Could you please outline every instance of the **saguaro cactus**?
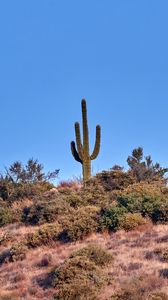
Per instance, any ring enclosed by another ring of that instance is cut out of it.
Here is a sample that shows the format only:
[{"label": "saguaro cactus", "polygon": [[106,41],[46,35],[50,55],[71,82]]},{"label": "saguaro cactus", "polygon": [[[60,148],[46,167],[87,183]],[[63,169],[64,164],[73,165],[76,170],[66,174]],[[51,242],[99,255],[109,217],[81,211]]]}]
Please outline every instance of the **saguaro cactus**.
[{"label": "saguaro cactus", "polygon": [[[89,147],[89,135],[87,117],[87,111],[86,102],[84,98],[81,103],[82,109],[83,130],[83,145],[82,145],[80,129],[80,125],[77,121],[75,124],[76,146],[74,141],[71,142],[71,147],[72,155],[74,156],[75,160],[81,163],[83,168],[83,178],[84,182],[88,181],[91,176],[91,160],[95,160],[98,155],[100,150],[100,142],[101,128],[98,124],[96,127],[96,139],[94,149],[92,154],[90,156]],[[76,148],[77,145],[77,150]]]}]

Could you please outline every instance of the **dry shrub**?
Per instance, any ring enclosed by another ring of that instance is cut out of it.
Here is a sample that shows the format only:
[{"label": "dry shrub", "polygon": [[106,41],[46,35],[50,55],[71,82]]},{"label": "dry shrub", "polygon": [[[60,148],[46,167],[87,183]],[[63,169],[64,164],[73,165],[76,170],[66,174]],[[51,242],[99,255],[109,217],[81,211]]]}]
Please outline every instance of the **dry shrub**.
[{"label": "dry shrub", "polygon": [[[110,257],[107,252],[99,247],[94,246],[90,246],[76,252],[62,264],[52,272],[52,285],[57,288],[57,294],[55,295],[55,299],[67,299],[71,300],[78,299],[87,299],[94,300],[98,299],[98,291],[107,283],[107,279],[102,268],[106,264],[110,262]],[[102,256],[103,255],[105,259],[105,263],[103,263]]]},{"label": "dry shrub", "polygon": [[155,248],[155,249],[151,251],[147,251],[146,255],[145,256],[146,259],[155,259],[153,258],[159,259],[159,260],[164,262],[168,262],[168,249],[167,247],[165,248]]},{"label": "dry shrub", "polygon": [[65,216],[59,219],[59,223],[61,224],[63,229],[61,233],[60,234],[59,239],[63,241],[64,242],[74,241],[82,239],[89,234],[97,231],[98,227],[98,216],[99,210],[97,207],[93,206],[87,206],[85,207],[81,207],[73,211],[73,213]]},{"label": "dry shrub", "polygon": [[[122,284],[121,285],[121,290],[110,298],[112,300],[141,300],[148,299],[149,295],[152,297],[154,294],[154,298],[149,298],[150,299],[160,299],[167,300],[166,295],[158,292],[162,286],[162,280],[159,280],[158,277],[150,276],[145,275],[147,276],[143,276],[130,280],[132,281],[127,281]],[[163,298],[157,298],[155,297],[160,295],[159,294],[163,296]]]},{"label": "dry shrub", "polygon": [[20,242],[20,243],[15,244],[11,247],[9,257],[9,261],[12,262],[24,260],[26,258],[26,254],[28,250],[28,249],[24,243]]},{"label": "dry shrub", "polygon": [[82,199],[84,204],[91,205],[95,205],[102,208],[110,204],[110,195],[104,190],[103,186],[100,185],[95,178],[93,178],[88,182],[87,186],[83,187],[80,192],[80,195]]},{"label": "dry shrub", "polygon": [[52,261],[52,255],[47,253],[45,253],[41,259],[41,260],[38,264],[39,267],[46,267],[50,265]]},{"label": "dry shrub", "polygon": [[153,293],[149,294],[147,300],[168,300],[168,295],[164,294],[166,293],[159,292],[155,292],[157,293]]},{"label": "dry shrub", "polygon": [[104,266],[109,264],[113,260],[113,256],[105,250],[105,249],[98,245],[92,244],[90,244],[90,245],[75,252],[69,257],[72,258],[80,256],[78,257],[86,257],[91,261],[92,261],[98,266]]},{"label": "dry shrub", "polygon": [[138,227],[139,226],[143,225],[147,223],[147,220],[144,218],[143,218],[141,214],[137,213],[128,213],[123,215],[120,221],[120,228],[124,229],[126,231],[130,231]]},{"label": "dry shrub", "polygon": [[75,180],[62,180],[62,182],[61,180],[57,186],[57,190],[60,192],[64,192],[66,190],[78,191],[80,190],[82,185],[81,184],[81,183]]},{"label": "dry shrub", "polygon": [[135,178],[128,172],[124,172],[121,167],[120,169],[112,169],[108,171],[104,171],[96,175],[95,180],[97,181],[98,185],[101,185],[104,189],[106,192],[116,190],[122,190],[132,184],[135,183]]},{"label": "dry shrub", "polygon": [[5,294],[7,295],[0,295],[0,300],[18,300],[18,297],[15,292],[11,292],[9,293]]},{"label": "dry shrub", "polygon": [[87,204],[87,203],[83,197],[82,198],[81,194],[73,191],[70,191],[67,193],[62,194],[62,197],[66,204],[67,203],[69,206],[70,204],[70,207],[76,208],[82,206],[86,206]]},{"label": "dry shrub", "polygon": [[68,203],[59,197],[54,200],[50,201],[51,202],[45,201],[47,200],[35,204],[29,207],[26,207],[23,212],[23,218],[22,216],[23,222],[33,225],[55,222],[54,221],[57,219],[58,215],[64,214],[70,212],[70,207]]},{"label": "dry shrub", "polygon": [[0,245],[1,245],[5,246],[9,241],[13,241],[14,240],[14,236],[12,234],[9,230],[5,231],[4,233],[0,234]]},{"label": "dry shrub", "polygon": [[54,224],[44,225],[34,233],[28,233],[25,237],[25,242],[29,249],[30,248],[34,248],[39,247],[43,245],[48,245],[57,240],[58,238],[58,234],[59,234],[61,230],[61,226],[57,223]]},{"label": "dry shrub", "polygon": [[87,184],[87,186],[80,186],[80,189],[76,190],[73,188],[68,187],[63,185],[64,186],[60,189],[59,187],[59,192],[61,196],[65,201],[66,202],[70,204],[70,206],[76,208],[81,206],[94,205],[101,207],[103,207],[109,203],[109,197],[108,193],[104,191],[104,188],[100,185],[98,183],[93,177]]},{"label": "dry shrub", "polygon": [[163,260],[166,262],[168,262],[168,248],[166,249],[165,249],[162,256],[163,256]]}]

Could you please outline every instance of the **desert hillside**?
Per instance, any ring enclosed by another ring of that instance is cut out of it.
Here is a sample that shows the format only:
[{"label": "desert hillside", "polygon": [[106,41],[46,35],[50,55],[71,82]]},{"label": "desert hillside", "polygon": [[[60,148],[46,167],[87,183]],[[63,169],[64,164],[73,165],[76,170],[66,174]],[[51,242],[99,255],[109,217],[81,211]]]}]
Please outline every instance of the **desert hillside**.
[{"label": "desert hillside", "polygon": [[150,157],[143,157],[143,150],[139,148],[134,150],[132,154],[128,159],[128,170],[124,170],[120,166],[116,166],[106,171],[99,173],[83,184],[81,180],[64,181],[55,186],[51,183],[50,178],[57,175],[58,171],[51,173],[46,177],[40,168],[38,162],[31,160],[26,168],[17,162],[12,165],[5,176],[0,179],[0,283],[1,287],[0,294],[0,300],[19,300],[24,299],[31,300],[35,299],[48,300],[59,299],[82,300],[86,299],[91,300],[168,300],[168,191],[166,174],[168,170],[152,162]]}]

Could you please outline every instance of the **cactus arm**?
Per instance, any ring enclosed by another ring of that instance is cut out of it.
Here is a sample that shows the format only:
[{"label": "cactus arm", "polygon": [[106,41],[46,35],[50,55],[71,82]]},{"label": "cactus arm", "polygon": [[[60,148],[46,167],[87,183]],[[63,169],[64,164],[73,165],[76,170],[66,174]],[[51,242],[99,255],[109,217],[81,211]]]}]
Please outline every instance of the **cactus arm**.
[{"label": "cactus arm", "polygon": [[78,153],[79,156],[82,161],[83,159],[83,150],[81,141],[80,126],[80,125],[77,121],[75,124],[75,128],[76,142]]},{"label": "cactus arm", "polygon": [[97,159],[95,158],[98,156],[100,149],[100,143],[101,133],[101,129],[100,125],[97,125],[96,128],[96,139],[94,149],[92,155],[90,157],[91,160]]},{"label": "cactus arm", "polygon": [[71,150],[72,154],[76,161],[80,162],[82,165],[82,160],[80,158],[78,153],[76,149],[75,143],[73,140],[71,143]]},{"label": "cactus arm", "polygon": [[89,156],[89,133],[88,128],[87,113],[86,101],[84,98],[82,101],[82,112],[83,128],[83,149],[85,158]]}]

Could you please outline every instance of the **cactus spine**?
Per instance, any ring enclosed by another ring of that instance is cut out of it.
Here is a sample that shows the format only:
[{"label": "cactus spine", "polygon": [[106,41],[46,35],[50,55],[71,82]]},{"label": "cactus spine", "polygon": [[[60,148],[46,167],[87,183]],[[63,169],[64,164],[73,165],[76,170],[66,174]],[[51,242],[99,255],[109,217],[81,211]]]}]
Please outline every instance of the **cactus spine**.
[{"label": "cactus spine", "polygon": [[[80,125],[77,121],[75,124],[76,146],[74,141],[71,142],[71,147],[72,155],[74,156],[75,160],[81,163],[82,164],[83,172],[83,180],[85,184],[88,181],[91,176],[91,160],[95,160],[98,155],[100,150],[100,139],[101,129],[99,125],[96,126],[96,139],[94,149],[92,154],[90,156],[89,147],[89,135],[87,117],[87,111],[86,102],[84,98],[81,103],[82,109],[83,130],[83,145],[82,145],[80,129]],[[77,145],[77,150],[76,148]]]}]

